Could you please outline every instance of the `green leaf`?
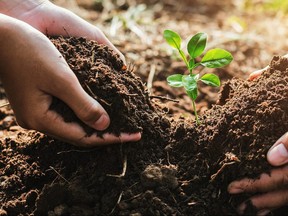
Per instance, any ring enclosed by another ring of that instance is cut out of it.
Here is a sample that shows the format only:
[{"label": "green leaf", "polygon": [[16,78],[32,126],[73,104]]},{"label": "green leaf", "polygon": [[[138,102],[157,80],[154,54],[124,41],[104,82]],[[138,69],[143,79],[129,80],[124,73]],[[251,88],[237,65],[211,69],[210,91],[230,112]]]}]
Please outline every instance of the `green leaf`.
[{"label": "green leaf", "polygon": [[222,49],[216,48],[217,49],[212,49],[207,52],[204,56],[201,61],[201,65],[202,65],[209,68],[217,68],[222,67],[228,64],[233,60],[233,56],[227,51]]},{"label": "green leaf", "polygon": [[197,33],[192,37],[188,43],[187,48],[189,54],[191,58],[195,58],[201,55],[203,52],[206,46],[207,38],[207,34],[205,33]]},{"label": "green leaf", "polygon": [[198,79],[197,75],[193,75],[195,74],[191,75],[190,74],[188,75],[183,75],[182,80],[183,85],[186,90],[186,91],[190,91],[196,88],[197,88],[197,83]]},{"label": "green leaf", "polygon": [[182,41],[180,36],[175,32],[171,30],[165,30],[163,34],[164,37],[167,42],[170,46],[179,50],[181,47],[181,41]]},{"label": "green leaf", "polygon": [[198,95],[198,89],[197,88],[190,90],[186,90],[187,93],[190,98],[195,101],[197,99]]},{"label": "green leaf", "polygon": [[203,75],[200,79],[202,82],[206,84],[211,86],[218,87],[220,86],[220,80],[218,76],[217,75],[208,73],[208,74]]},{"label": "green leaf", "polygon": [[173,87],[183,87],[183,84],[182,79],[183,75],[181,74],[173,74],[175,75],[171,75],[167,77],[168,86],[169,85]]}]

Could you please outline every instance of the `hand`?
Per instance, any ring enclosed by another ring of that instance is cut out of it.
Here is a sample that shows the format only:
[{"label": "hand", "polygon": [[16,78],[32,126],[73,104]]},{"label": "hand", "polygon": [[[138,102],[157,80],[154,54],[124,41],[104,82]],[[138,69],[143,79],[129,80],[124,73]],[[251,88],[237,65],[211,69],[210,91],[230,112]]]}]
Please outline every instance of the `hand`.
[{"label": "hand", "polygon": [[[269,68],[269,66],[266,66],[265,68],[252,72],[249,76],[248,80],[252,81],[253,80],[260,76],[263,72]],[[287,58],[288,58],[288,54],[287,54],[282,57]]]},{"label": "hand", "polygon": [[[250,200],[255,207],[259,210],[257,215],[267,215],[271,211],[280,207],[288,205],[288,131],[271,147],[267,154],[267,159],[270,164],[274,166],[279,166],[279,168],[276,168],[271,171],[271,174],[262,174],[259,179],[249,179],[247,178],[230,183],[228,187],[228,192],[232,194],[247,193],[261,193],[251,197]],[[253,80],[261,75],[263,71],[267,70],[270,67],[268,66],[263,69],[256,71],[252,72],[249,77],[249,80]],[[245,201],[238,208],[238,213],[243,214],[246,207]],[[282,57],[288,58],[288,54]]]},{"label": "hand", "polygon": [[23,21],[29,24],[44,34],[52,36],[57,35],[81,37],[86,37],[87,39],[94,40],[100,43],[108,45],[112,49],[118,54],[125,64],[126,64],[124,55],[111,43],[100,29],[84,20],[70,11],[61,7],[56,6],[47,0],[2,0],[0,3],[0,13],[5,14],[12,17]]},{"label": "hand", "polygon": [[107,128],[110,122],[109,118],[106,112],[99,103],[92,98],[83,90],[76,77],[67,64],[59,52],[46,36],[26,23],[10,17],[0,14],[0,50],[5,50],[5,52],[0,52],[0,76],[7,95],[15,114],[17,120],[20,126],[30,129],[35,129],[73,144],[81,146],[89,146],[107,144],[119,142],[138,141],[141,137],[140,133],[132,134],[122,134],[118,137],[112,134],[104,134],[102,138],[95,135],[87,137],[83,129],[77,123],[67,123],[63,121],[62,117],[49,109],[53,95],[66,103],[84,123],[97,130],[103,130]]},{"label": "hand", "polygon": [[[288,205],[288,131],[271,147],[267,154],[267,159],[270,164],[274,166],[284,166],[272,170],[270,175],[268,174],[262,174],[259,179],[250,179],[246,178],[239,181],[235,181],[231,183],[228,187],[228,192],[232,194],[245,193],[261,193],[261,194],[253,196],[249,199],[252,203],[259,211],[257,215],[267,215],[270,211],[286,205]],[[238,208],[238,213],[243,214],[246,207],[246,203],[242,203]]]},{"label": "hand", "polygon": [[[239,181],[235,181],[231,183],[228,187],[228,192],[232,194],[247,193],[260,193],[249,198],[253,206],[255,206],[258,211],[257,215],[266,215],[273,210],[288,205],[288,166],[286,166],[272,170],[270,174],[262,174],[259,179],[250,179],[246,178]],[[246,206],[245,202],[238,206],[237,212],[241,215],[243,214],[247,206]]]}]

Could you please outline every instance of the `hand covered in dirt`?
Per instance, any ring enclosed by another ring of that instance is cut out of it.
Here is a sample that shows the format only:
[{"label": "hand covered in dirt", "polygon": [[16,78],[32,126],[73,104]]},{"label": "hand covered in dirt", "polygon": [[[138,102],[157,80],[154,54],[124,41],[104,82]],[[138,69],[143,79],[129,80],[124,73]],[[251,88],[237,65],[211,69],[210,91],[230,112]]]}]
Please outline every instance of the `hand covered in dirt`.
[{"label": "hand covered in dirt", "polygon": [[[272,166],[279,167],[272,170],[270,174],[262,174],[259,179],[249,179],[247,178],[240,180],[232,182],[228,187],[228,192],[232,194],[249,193],[257,193],[257,195],[251,196],[249,200],[252,204],[258,211],[257,215],[266,215],[273,210],[278,208],[284,206],[288,205],[288,131],[271,147],[267,154],[267,160]],[[258,77],[266,70],[270,67],[268,66],[263,69],[254,72],[250,74],[249,80],[253,80]],[[243,202],[238,208],[238,212],[240,215],[243,214],[247,206],[247,202]],[[288,54],[283,57],[288,58]]]},{"label": "hand covered in dirt", "polygon": [[[286,205],[288,205],[288,131],[271,147],[267,154],[267,159],[270,164],[274,166],[280,166],[272,170],[270,175],[268,174],[262,174],[259,179],[250,179],[246,178],[241,180],[232,182],[228,187],[228,192],[232,194],[247,193],[259,193],[251,197],[250,197],[249,201],[259,210],[257,215],[267,215],[270,211]],[[243,214],[247,206],[247,202],[243,202],[238,208],[239,214]]]},{"label": "hand covered in dirt", "polygon": [[142,137],[139,133],[129,135],[127,134],[122,134],[118,137],[111,134],[104,134],[102,138],[95,135],[87,136],[83,129],[77,123],[68,123],[64,122],[62,117],[49,109],[53,96],[62,100],[74,111],[78,118],[91,127],[97,130],[103,130],[107,128],[110,122],[109,117],[101,105],[84,91],[74,74],[59,52],[48,38],[39,31],[27,24],[19,20],[6,15],[0,14],[0,76],[7,95],[16,117],[19,125],[23,127],[40,131],[71,143],[82,146],[89,146],[121,142],[136,141]]}]

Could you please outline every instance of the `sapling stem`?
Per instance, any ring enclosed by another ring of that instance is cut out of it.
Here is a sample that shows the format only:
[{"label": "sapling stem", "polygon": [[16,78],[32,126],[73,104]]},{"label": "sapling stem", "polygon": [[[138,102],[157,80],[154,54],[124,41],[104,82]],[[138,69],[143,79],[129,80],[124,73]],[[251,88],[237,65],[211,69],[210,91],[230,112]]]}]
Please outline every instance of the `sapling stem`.
[{"label": "sapling stem", "polygon": [[[187,68],[189,68],[189,64],[184,53],[183,53],[181,49],[178,49],[179,53],[183,60],[186,65]],[[192,72],[192,71],[193,70],[189,71]]]},{"label": "sapling stem", "polygon": [[195,102],[192,98],[192,103],[195,117],[195,119],[198,126],[200,123],[197,112]]}]

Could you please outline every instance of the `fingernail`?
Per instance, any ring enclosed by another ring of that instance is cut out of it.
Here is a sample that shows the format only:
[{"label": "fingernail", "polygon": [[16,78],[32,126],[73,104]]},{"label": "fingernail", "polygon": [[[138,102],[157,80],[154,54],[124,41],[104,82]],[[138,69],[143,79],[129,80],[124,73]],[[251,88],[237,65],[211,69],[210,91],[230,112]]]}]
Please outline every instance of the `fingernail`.
[{"label": "fingernail", "polygon": [[257,212],[257,216],[264,216],[270,213],[270,210],[266,209],[263,209]]},{"label": "fingernail", "polygon": [[238,184],[234,183],[231,183],[228,187],[228,192],[231,194],[236,194],[244,192],[243,191],[243,189],[238,187],[237,188]]},{"label": "fingernail", "polygon": [[288,152],[286,148],[283,143],[280,143],[268,151],[267,156],[267,158],[270,164],[276,166],[282,165],[287,162],[288,162]]},{"label": "fingernail", "polygon": [[102,114],[98,120],[94,123],[94,128],[97,130],[104,130],[108,127],[110,122],[109,118],[106,114]]}]

